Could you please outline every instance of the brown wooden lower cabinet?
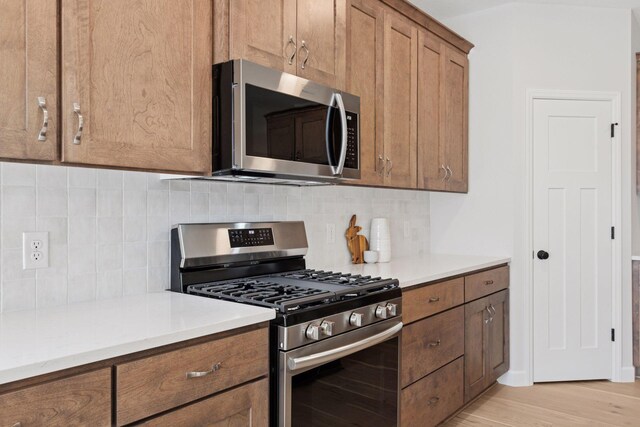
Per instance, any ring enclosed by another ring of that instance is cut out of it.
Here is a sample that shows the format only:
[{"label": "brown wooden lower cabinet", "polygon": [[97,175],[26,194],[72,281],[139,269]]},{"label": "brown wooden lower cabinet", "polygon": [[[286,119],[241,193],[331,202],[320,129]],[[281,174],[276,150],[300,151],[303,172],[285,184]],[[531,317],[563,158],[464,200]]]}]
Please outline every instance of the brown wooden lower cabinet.
[{"label": "brown wooden lower cabinet", "polygon": [[499,292],[466,304],[465,309],[465,402],[469,401],[478,395],[493,383],[509,369],[509,324],[508,289]]},{"label": "brown wooden lower cabinet", "polygon": [[247,384],[203,400],[142,423],[141,425],[148,426],[210,426],[267,427],[269,419],[269,389],[268,378]]},{"label": "brown wooden lower cabinet", "polygon": [[26,388],[0,395],[0,426],[18,426],[22,427],[43,425],[50,426],[111,426],[111,368],[107,368]]},{"label": "brown wooden lower cabinet", "polygon": [[424,427],[435,426],[445,420],[463,405],[464,401],[463,390],[461,386],[463,382],[464,357],[461,357],[401,391],[401,427]]}]

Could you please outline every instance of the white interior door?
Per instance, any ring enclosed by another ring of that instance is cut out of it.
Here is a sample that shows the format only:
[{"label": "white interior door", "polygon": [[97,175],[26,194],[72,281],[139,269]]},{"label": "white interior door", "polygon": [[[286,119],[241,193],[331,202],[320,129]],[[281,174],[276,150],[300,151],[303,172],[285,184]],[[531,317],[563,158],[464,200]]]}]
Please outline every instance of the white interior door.
[{"label": "white interior door", "polygon": [[535,99],[533,110],[533,147],[534,157],[533,176],[534,308],[534,382],[598,379],[611,379],[612,344],[611,340],[612,312],[612,161],[613,148],[611,134],[613,102],[598,100],[567,100]]}]

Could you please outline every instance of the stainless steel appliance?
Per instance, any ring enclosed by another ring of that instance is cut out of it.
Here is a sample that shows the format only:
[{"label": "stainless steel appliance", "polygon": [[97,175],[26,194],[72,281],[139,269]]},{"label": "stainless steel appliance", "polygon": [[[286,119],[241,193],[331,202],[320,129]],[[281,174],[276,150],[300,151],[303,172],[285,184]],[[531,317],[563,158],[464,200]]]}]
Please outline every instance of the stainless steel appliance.
[{"label": "stainless steel appliance", "polygon": [[274,222],[268,223],[187,224],[179,225],[172,229],[172,291],[273,308],[277,314],[270,327],[271,426],[394,426],[398,424],[399,357],[402,305],[400,288],[397,280],[306,269],[304,256],[308,250],[304,222]]},{"label": "stainless steel appliance", "polygon": [[356,96],[244,60],[235,60],[214,65],[213,162],[214,178],[269,183],[289,183],[304,185],[334,183],[341,179],[359,179],[359,124],[360,100]]}]

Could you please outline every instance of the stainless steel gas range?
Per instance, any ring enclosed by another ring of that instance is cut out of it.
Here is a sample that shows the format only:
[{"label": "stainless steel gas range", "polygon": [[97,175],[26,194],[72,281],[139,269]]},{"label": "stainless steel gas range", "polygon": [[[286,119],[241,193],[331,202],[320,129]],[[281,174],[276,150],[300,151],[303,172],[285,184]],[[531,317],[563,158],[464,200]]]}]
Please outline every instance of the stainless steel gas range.
[{"label": "stainless steel gas range", "polygon": [[273,222],[263,223],[181,224],[172,229],[172,291],[273,308],[278,313],[270,328],[271,424],[275,426],[395,426],[398,422],[399,356],[402,306],[400,286],[397,280],[306,269],[305,255],[308,247],[304,222]]}]

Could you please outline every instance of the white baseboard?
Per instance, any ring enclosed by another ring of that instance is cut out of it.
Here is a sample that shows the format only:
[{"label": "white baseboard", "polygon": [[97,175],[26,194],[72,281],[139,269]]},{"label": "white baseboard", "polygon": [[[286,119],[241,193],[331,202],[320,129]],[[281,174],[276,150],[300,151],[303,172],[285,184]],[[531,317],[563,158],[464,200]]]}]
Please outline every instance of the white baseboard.
[{"label": "white baseboard", "polygon": [[621,375],[619,379],[613,382],[634,382],[636,378],[636,370],[634,366],[627,366],[621,368]]},{"label": "white baseboard", "polygon": [[532,385],[529,379],[528,375],[526,371],[516,371],[510,370],[498,379],[498,382],[501,384],[514,387],[523,387]]}]

